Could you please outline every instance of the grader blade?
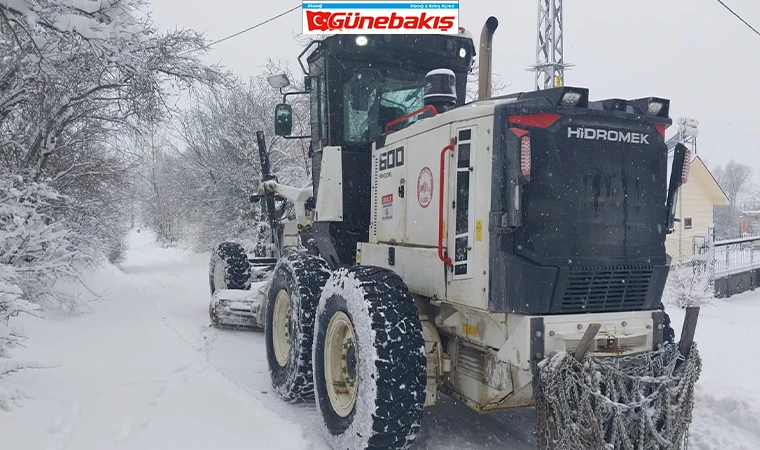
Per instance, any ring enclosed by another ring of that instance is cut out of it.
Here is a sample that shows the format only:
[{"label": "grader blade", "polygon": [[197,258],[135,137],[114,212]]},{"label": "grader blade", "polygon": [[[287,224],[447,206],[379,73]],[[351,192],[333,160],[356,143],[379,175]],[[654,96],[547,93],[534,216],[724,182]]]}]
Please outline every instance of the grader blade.
[{"label": "grader blade", "polygon": [[[695,385],[699,378],[702,364],[693,335],[697,314],[692,310],[685,323],[681,343],[667,343],[655,351],[627,356],[600,356],[588,352],[588,340],[582,340],[576,352],[559,352],[533,365],[533,389],[536,406],[536,423],[535,436],[539,450],[602,450],[606,449],[683,450],[692,418]],[[592,325],[585,334],[592,339],[596,331]]]},{"label": "grader blade", "polygon": [[262,307],[265,294],[265,289],[268,281],[252,283],[250,290],[220,290],[214,293],[210,306],[210,315],[214,326],[225,328],[263,329],[262,311]]}]

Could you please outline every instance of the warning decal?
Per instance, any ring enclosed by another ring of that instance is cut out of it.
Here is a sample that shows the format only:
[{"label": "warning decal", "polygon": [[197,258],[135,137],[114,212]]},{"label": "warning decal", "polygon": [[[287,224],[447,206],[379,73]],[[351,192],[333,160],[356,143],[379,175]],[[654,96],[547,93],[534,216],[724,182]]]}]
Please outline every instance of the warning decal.
[{"label": "warning decal", "polygon": [[392,219],[393,215],[393,194],[390,194],[382,196],[382,220],[387,220]]},{"label": "warning decal", "polygon": [[417,197],[420,205],[424,208],[428,207],[432,201],[433,195],[433,176],[432,172],[428,167],[424,167],[420,172],[417,182]]}]

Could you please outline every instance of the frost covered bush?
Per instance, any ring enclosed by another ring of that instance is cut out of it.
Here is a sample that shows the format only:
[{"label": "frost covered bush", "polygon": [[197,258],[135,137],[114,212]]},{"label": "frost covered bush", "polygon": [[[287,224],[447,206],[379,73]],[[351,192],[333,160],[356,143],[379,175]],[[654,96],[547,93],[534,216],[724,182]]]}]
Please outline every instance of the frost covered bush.
[{"label": "frost covered bush", "polygon": [[0,269],[0,280],[4,279],[7,281],[0,281],[0,377],[4,375],[10,371],[10,365],[1,361],[8,358],[7,350],[16,347],[23,339],[23,335],[17,330],[10,326],[10,319],[21,313],[24,313],[36,315],[40,308],[28,301],[23,299],[23,291],[17,286],[10,283],[13,279],[10,272],[6,266]]},{"label": "frost covered bush", "polygon": [[697,256],[691,261],[680,264],[675,264],[671,266],[666,285],[666,298],[672,303],[677,305],[682,308],[707,304],[714,300],[714,292],[713,267],[712,260],[706,256],[702,257]]},{"label": "frost covered bush", "polygon": [[20,332],[12,327],[10,323],[10,318],[22,313],[36,314],[38,307],[21,298],[23,294],[20,288],[3,280],[9,281],[13,276],[7,267],[0,266],[0,410],[11,410],[16,400],[23,395],[18,388],[5,382],[4,379],[11,374],[28,367],[27,363],[12,358],[8,351],[20,345],[24,337]]},{"label": "frost covered bush", "polygon": [[84,260],[83,255],[72,247],[69,231],[46,213],[54,203],[62,201],[62,197],[45,184],[29,182],[19,175],[13,176],[3,173],[0,177],[0,409],[9,409],[20,394],[18,390],[3,383],[3,378],[9,374],[25,368],[25,364],[9,357],[8,351],[20,344],[23,339],[22,334],[12,326],[11,319],[21,313],[35,314],[40,308],[28,299],[41,300],[51,295],[53,285],[57,279],[73,275],[72,268],[78,260]]},{"label": "frost covered bush", "polygon": [[57,280],[73,280],[77,278],[78,269],[92,261],[95,256],[92,249],[75,246],[78,237],[63,222],[50,215],[57,206],[59,208],[68,201],[48,185],[31,181],[20,175],[0,177],[0,266],[4,267],[6,274],[13,274],[15,282],[27,298],[37,303],[58,298],[53,291],[53,286]]}]

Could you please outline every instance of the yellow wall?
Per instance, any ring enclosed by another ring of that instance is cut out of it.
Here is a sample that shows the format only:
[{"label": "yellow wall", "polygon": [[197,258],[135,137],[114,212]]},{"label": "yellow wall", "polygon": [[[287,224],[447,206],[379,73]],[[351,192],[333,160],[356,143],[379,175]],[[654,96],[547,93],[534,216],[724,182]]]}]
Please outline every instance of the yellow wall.
[{"label": "yellow wall", "polygon": [[[693,235],[707,234],[709,225],[713,223],[714,215],[714,206],[725,204],[725,198],[716,198],[716,183],[701,161],[695,160],[691,165],[688,182],[680,188],[679,193],[676,215],[681,221],[674,224],[675,231],[666,238],[666,252],[672,257],[674,262],[689,260],[693,255]],[[692,219],[692,226],[690,230],[685,227],[685,221],[688,217]]]}]

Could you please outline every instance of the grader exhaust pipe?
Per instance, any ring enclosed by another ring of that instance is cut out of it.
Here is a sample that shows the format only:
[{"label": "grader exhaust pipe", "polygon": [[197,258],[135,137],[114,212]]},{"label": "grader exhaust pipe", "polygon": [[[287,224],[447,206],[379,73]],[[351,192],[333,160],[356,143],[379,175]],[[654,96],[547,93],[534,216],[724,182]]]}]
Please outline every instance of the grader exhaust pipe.
[{"label": "grader exhaust pipe", "polygon": [[493,36],[498,26],[498,19],[492,16],[487,19],[481,32],[479,56],[478,100],[491,98],[492,94],[492,46]]}]

